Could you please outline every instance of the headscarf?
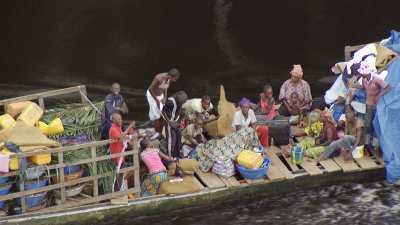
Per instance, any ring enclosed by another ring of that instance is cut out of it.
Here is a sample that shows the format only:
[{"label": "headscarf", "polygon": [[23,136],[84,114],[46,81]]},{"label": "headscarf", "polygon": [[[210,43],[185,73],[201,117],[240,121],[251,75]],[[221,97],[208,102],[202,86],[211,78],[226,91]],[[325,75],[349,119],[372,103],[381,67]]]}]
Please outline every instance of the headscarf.
[{"label": "headscarf", "polygon": [[242,107],[250,106],[250,102],[251,104],[250,100],[244,97],[244,98],[241,99],[239,103],[239,106]]},{"label": "headscarf", "polygon": [[295,64],[294,63],[293,68],[290,72],[291,75],[296,77],[301,78],[303,77],[303,70],[301,65],[299,64]]}]

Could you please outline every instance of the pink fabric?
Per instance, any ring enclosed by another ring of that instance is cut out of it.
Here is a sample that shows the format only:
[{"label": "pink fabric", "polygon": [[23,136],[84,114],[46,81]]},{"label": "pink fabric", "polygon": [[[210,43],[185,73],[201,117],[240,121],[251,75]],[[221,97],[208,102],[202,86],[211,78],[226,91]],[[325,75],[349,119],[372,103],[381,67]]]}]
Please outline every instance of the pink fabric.
[{"label": "pink fabric", "polygon": [[268,102],[268,100],[264,99],[265,100],[261,99],[260,101],[260,105],[262,112],[266,113],[267,118],[271,120],[277,116],[277,113],[275,105],[275,101],[273,100],[272,99],[271,106]]},{"label": "pink fabric", "polygon": [[159,172],[161,171],[165,171],[166,169],[164,165],[161,160],[159,153],[159,150],[154,148],[147,148],[146,150],[141,153],[141,157],[148,170],[150,174],[154,174]]},{"label": "pink fabric", "polygon": [[4,173],[8,173],[9,171],[9,162],[10,160],[9,155],[6,155],[0,154],[0,172]]},{"label": "pink fabric", "polygon": [[291,78],[290,80],[285,81],[280,90],[279,100],[281,101],[285,100],[286,102],[287,100],[290,105],[290,100],[293,92],[297,93],[299,101],[299,102],[302,106],[302,109],[309,109],[311,106],[312,101],[312,97],[310,88],[309,84],[305,81],[301,80],[297,83],[292,82]]},{"label": "pink fabric", "polygon": [[368,81],[365,79],[363,79],[363,85],[366,91],[367,96],[366,103],[367,105],[371,106],[375,106],[377,103],[379,99],[378,100],[378,95],[379,95],[382,89],[384,89],[387,85],[388,84],[378,77],[371,75],[371,77],[370,81]]}]

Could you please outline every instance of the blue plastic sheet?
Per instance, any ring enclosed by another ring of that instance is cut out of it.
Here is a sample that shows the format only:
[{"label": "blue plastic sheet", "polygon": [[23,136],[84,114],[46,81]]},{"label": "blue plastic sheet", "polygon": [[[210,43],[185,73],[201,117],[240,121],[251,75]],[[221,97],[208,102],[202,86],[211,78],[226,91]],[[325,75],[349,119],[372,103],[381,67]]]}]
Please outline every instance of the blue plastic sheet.
[{"label": "blue plastic sheet", "polygon": [[391,91],[380,99],[377,105],[377,112],[374,121],[374,129],[380,143],[383,154],[383,158],[385,165],[386,173],[386,177],[389,182],[395,182],[400,180],[400,108],[400,59],[396,58],[388,68],[388,75],[385,80],[391,87]]},{"label": "blue plastic sheet", "polygon": [[390,39],[384,46],[399,54],[400,54],[400,32],[398,32],[394,30],[393,29],[390,33]]}]

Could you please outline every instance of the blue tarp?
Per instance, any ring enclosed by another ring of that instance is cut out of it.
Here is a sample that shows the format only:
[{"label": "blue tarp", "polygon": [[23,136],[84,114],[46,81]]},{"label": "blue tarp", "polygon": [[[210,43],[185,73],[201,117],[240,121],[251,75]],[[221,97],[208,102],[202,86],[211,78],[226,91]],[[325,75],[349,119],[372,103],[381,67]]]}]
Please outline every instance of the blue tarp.
[{"label": "blue tarp", "polygon": [[400,32],[398,32],[394,30],[393,29],[390,33],[390,39],[384,46],[399,54],[400,54]]},{"label": "blue tarp", "polygon": [[395,182],[400,180],[400,59],[398,58],[392,62],[388,68],[388,75],[385,80],[391,87],[391,91],[380,99],[377,105],[377,112],[374,121],[374,128],[375,132],[378,137],[383,153],[383,158],[385,165],[386,173],[386,177],[389,182]]}]

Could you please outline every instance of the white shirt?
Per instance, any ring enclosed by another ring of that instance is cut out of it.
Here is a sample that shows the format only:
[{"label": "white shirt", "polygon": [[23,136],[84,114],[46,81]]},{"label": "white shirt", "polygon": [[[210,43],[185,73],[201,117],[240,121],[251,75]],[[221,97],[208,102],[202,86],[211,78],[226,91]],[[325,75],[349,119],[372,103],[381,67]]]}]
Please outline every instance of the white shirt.
[{"label": "white shirt", "polygon": [[232,127],[235,128],[237,127],[235,126],[248,127],[249,127],[250,124],[252,124],[256,123],[256,117],[254,111],[251,109],[249,109],[247,118],[245,118],[241,110],[235,112],[234,116],[233,117]]},{"label": "white shirt", "polygon": [[[202,106],[201,99],[202,98],[194,98],[185,102],[182,107],[187,113],[201,113],[205,111]],[[212,103],[210,103],[210,106],[208,110],[211,110],[213,107]]]}]

